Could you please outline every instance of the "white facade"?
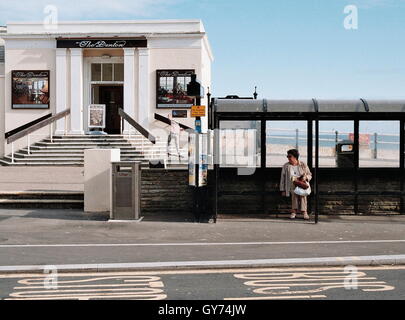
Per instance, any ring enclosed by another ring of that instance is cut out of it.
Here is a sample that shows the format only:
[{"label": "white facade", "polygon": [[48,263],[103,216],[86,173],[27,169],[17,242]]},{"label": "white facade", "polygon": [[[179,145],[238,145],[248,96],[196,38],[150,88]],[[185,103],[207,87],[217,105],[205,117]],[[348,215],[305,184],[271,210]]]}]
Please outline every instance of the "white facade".
[{"label": "white facade", "polygon": [[[55,29],[49,29],[42,23],[9,23],[5,29],[0,29],[0,41],[4,41],[5,51],[5,66],[0,65],[0,156],[10,152],[9,147],[4,141],[4,133],[14,129],[49,113],[55,114],[67,109],[72,110],[68,121],[58,120],[55,130],[56,134],[83,134],[88,132],[88,120],[87,111],[88,105],[99,99],[107,87],[122,88],[122,109],[148,130],[165,127],[154,119],[155,112],[167,117],[171,110],[183,108],[157,108],[157,70],[193,70],[206,92],[211,83],[211,63],[213,58],[208,40],[202,22],[198,20],[172,20],[170,21],[96,21],[60,22]],[[11,73],[17,70],[49,70],[49,109],[12,109]],[[57,44],[64,40],[94,40],[92,39],[122,40],[127,39],[146,40],[146,45],[117,48],[90,48],[72,47],[62,48]],[[113,78],[106,81],[96,81],[92,77],[93,64],[101,65],[107,69],[113,66],[111,73],[117,72],[117,79]],[[177,120],[193,128],[195,120],[190,117],[190,109],[187,109],[187,118],[181,118]],[[45,128],[38,131],[38,137],[49,134],[49,129]],[[26,146],[27,141],[19,141],[15,148]],[[203,131],[207,126],[206,117],[202,117]],[[129,128],[127,123],[124,127],[124,134]],[[113,99],[111,91],[106,97]],[[201,103],[207,105],[206,96]],[[121,79],[120,72],[123,64],[123,75]],[[119,89],[114,92],[120,97]]]}]

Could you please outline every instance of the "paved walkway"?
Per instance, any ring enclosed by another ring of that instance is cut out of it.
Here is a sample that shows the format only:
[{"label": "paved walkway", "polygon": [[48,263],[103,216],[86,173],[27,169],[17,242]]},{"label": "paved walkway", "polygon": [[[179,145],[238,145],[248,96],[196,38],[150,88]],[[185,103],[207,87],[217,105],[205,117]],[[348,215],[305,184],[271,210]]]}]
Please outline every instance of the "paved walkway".
[{"label": "paved walkway", "polygon": [[4,166],[0,166],[0,192],[9,191],[59,191],[64,192],[75,191],[75,192],[84,190],[84,184],[83,167],[66,167],[50,166],[46,167],[34,166],[20,167]]},{"label": "paved walkway", "polygon": [[353,217],[323,218],[318,225],[301,220],[291,221],[287,219],[247,219],[221,220],[216,224],[199,224],[184,222],[171,222],[145,221],[138,223],[108,222],[106,217],[86,215],[80,210],[35,209],[31,210],[4,210],[0,211],[0,266],[55,265],[96,265],[111,264],[125,267],[129,265],[142,266],[186,266],[191,264],[206,265],[214,262],[222,266],[234,263],[254,265],[273,262],[288,264],[299,263],[326,263],[324,259],[332,257],[355,257],[354,261],[342,259],[342,262],[362,261],[362,256],[377,262],[382,257],[387,261],[405,261],[405,217]]}]

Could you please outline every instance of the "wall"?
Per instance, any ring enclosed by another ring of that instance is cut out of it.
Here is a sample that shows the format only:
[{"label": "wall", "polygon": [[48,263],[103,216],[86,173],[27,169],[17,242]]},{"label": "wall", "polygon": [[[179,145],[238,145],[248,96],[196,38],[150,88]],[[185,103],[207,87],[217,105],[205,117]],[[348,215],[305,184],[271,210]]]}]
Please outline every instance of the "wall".
[{"label": "wall", "polygon": [[[5,70],[5,131],[7,132],[29,122],[47,114],[55,112],[55,52],[56,40],[16,40],[6,39],[5,44],[6,49],[5,54],[6,63]],[[11,108],[11,70],[50,70],[50,109],[19,110]],[[49,135],[49,128],[45,127],[34,133],[42,136],[32,136],[32,143]],[[26,146],[28,140],[22,139],[15,143],[16,150]],[[11,145],[6,145],[6,154],[11,153]]]},{"label": "wall", "polygon": [[[240,214],[244,215],[261,214],[288,214],[290,210],[290,198],[281,198],[279,191],[279,180],[281,169],[270,169],[263,175],[258,170],[254,176],[237,176],[229,171],[221,171],[221,190],[235,193],[248,191],[250,195],[228,195],[219,197],[219,214],[225,215]],[[145,213],[155,213],[178,212],[181,216],[186,213],[191,214],[192,206],[192,190],[188,185],[188,172],[184,170],[156,170],[142,170],[142,205]],[[383,196],[360,196],[359,201],[359,214],[398,214],[400,207],[399,197]],[[377,174],[370,171],[361,175],[359,181],[359,190],[364,191],[388,190],[394,191],[399,189],[399,175],[393,171],[389,171]],[[321,215],[334,214],[354,214],[354,196],[332,195],[334,196],[321,196],[319,206]],[[320,191],[353,191],[350,175],[337,173],[321,172]],[[209,179],[210,207],[212,202],[213,171],[209,171]],[[266,184],[264,189],[268,192],[265,196],[265,210],[262,209],[262,197],[260,193],[262,189],[262,183]]]},{"label": "wall", "polygon": [[[167,117],[172,109],[156,109],[156,70],[161,69],[194,69],[197,75],[197,79],[201,77],[201,49],[197,48],[191,49],[151,49],[150,52],[150,115],[151,119],[154,119],[154,112]],[[194,118],[190,118],[190,110],[188,110],[188,118],[181,118],[177,120],[186,125],[194,128]]]},{"label": "wall", "polygon": [[143,214],[154,213],[159,213],[163,214],[168,213],[175,213],[181,215],[189,215],[192,211],[192,191],[188,184],[188,172],[183,170],[175,170],[154,169],[150,170],[142,170],[142,196],[141,205]]}]

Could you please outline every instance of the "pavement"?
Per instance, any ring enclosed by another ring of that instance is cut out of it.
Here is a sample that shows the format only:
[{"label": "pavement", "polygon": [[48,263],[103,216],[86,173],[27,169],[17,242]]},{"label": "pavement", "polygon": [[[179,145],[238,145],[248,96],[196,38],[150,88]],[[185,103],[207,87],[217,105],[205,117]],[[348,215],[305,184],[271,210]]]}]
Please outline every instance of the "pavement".
[{"label": "pavement", "polygon": [[103,214],[93,215],[85,214],[80,210],[44,209],[0,209],[0,271],[9,272],[40,271],[47,265],[55,265],[58,269],[67,271],[136,270],[155,270],[201,268],[292,266],[363,265],[394,265],[405,264],[405,216],[374,217],[362,216],[355,217],[350,216],[321,217],[319,225],[299,219],[291,222],[288,218],[271,218],[265,219],[251,218],[219,219],[217,224],[198,224],[179,219],[163,221],[158,217],[145,216],[143,222],[109,222],[107,216]]}]

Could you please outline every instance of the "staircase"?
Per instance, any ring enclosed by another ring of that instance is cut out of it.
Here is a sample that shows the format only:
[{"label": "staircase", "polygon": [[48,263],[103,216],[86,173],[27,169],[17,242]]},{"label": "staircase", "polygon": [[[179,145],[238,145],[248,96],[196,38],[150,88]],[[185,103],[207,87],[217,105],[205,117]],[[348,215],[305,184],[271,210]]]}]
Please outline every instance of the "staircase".
[{"label": "staircase", "polygon": [[[5,156],[0,161],[0,165],[27,166],[84,166],[84,150],[98,148],[119,148],[121,153],[121,161],[141,161],[144,167],[149,165],[149,160],[163,159],[167,158],[166,141],[157,141],[153,144],[140,134],[132,134],[131,136],[117,135],[62,135],[44,139],[28,147],[19,150],[14,153],[14,163],[12,160],[12,155]],[[182,161],[179,163],[178,159],[172,158],[178,164],[187,164],[187,150],[181,149]],[[174,149],[170,154],[175,154]]]}]

